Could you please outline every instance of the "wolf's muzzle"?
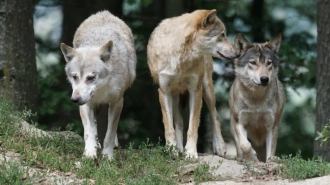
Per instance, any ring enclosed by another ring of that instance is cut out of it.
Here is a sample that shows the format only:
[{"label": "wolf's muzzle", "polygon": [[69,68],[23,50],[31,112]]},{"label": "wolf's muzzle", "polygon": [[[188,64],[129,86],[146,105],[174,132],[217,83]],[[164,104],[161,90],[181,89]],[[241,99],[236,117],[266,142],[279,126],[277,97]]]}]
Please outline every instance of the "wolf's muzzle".
[{"label": "wolf's muzzle", "polygon": [[75,97],[71,97],[71,101],[74,103],[78,103],[80,99],[81,98]]},{"label": "wolf's muzzle", "polygon": [[230,56],[230,57],[224,55],[218,51],[216,52],[220,55],[219,56],[229,61],[233,60],[234,59],[239,57],[241,55],[239,53],[235,53],[235,55],[234,56]]},{"label": "wolf's muzzle", "polygon": [[265,86],[268,85],[269,79],[267,76],[261,76],[260,79],[261,85]]}]

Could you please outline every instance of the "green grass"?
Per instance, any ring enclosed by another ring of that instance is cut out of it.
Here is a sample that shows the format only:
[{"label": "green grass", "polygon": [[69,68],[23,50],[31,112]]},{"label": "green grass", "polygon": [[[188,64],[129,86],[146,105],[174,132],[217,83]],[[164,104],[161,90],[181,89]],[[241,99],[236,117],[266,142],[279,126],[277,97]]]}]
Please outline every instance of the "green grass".
[{"label": "green grass", "polygon": [[[28,112],[20,113],[15,112],[10,104],[0,99],[0,147],[20,154],[20,159],[24,165],[53,171],[68,172],[72,172],[76,174],[79,179],[86,179],[85,184],[88,184],[87,179],[94,179],[96,184],[175,184],[186,181],[178,175],[180,167],[192,163],[197,163],[197,161],[191,160],[184,160],[182,156],[172,156],[167,152],[172,150],[159,144],[152,144],[147,141],[136,149],[134,149],[131,144],[124,149],[117,149],[113,160],[109,161],[100,157],[96,160],[88,159],[82,157],[84,144],[81,140],[73,137],[69,138],[65,138],[62,134],[58,134],[51,138],[43,137],[44,138],[28,136],[21,132],[16,123],[32,114]],[[27,177],[22,178],[29,175],[18,167],[18,164],[6,162],[0,165],[0,184],[28,184]],[[194,182],[197,183],[213,179],[207,164],[199,164],[191,175]],[[80,168],[75,164],[79,163]]]},{"label": "green grass", "polygon": [[[85,184],[89,183],[88,179],[94,179],[96,184],[156,184],[177,184],[192,181],[196,184],[207,181],[218,180],[222,178],[212,176],[210,166],[205,163],[199,163],[195,169],[187,174],[180,174],[180,168],[192,163],[197,163],[197,160],[184,160],[182,156],[174,156],[169,153],[172,149],[158,144],[152,144],[147,141],[137,148],[133,148],[132,144],[122,149],[117,149],[113,160],[109,161],[100,157],[95,160],[82,158],[84,142],[75,137],[65,138],[63,134],[54,133],[52,138],[45,137],[41,138],[26,135],[21,132],[18,124],[20,120],[32,115],[30,112],[26,111],[19,113],[13,110],[12,106],[5,101],[0,99],[0,155],[4,155],[4,151],[9,150],[20,154],[20,162],[25,166],[32,167],[65,173],[70,172],[76,174],[79,179],[85,179]],[[330,174],[330,164],[319,158],[307,160],[302,159],[299,151],[296,156],[283,156],[275,162],[282,165],[274,171],[275,175],[279,175],[285,178],[296,180],[322,176]],[[0,184],[34,184],[28,180],[32,179],[27,172],[28,168],[23,168],[17,163],[4,160],[0,165]],[[37,176],[41,177],[45,174],[33,174]],[[257,174],[250,173],[252,176]]]},{"label": "green grass", "polygon": [[325,161],[320,158],[314,159],[310,159],[306,160],[302,159],[300,152],[298,152],[293,158],[292,155],[286,156],[282,156],[277,162],[283,165],[280,168],[281,175],[285,178],[296,180],[305,179],[324,176],[330,174],[330,163],[329,163]]},{"label": "green grass", "polygon": [[3,161],[5,162],[0,163],[0,184],[3,185],[32,185],[33,183],[28,180],[24,179],[27,175],[27,171],[20,167],[18,163],[12,162],[5,160]]}]

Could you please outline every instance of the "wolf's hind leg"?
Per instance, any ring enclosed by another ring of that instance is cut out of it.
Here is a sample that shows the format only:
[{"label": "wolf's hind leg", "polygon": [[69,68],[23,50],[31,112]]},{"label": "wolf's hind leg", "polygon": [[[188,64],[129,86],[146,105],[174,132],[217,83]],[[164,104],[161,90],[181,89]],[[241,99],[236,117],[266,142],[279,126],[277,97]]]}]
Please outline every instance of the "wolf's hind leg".
[{"label": "wolf's hind leg", "polygon": [[175,131],[173,123],[173,97],[171,93],[169,92],[163,92],[162,89],[159,88],[158,90],[159,94],[159,99],[161,107],[163,117],[163,121],[164,125],[165,133],[166,144],[176,147],[177,144],[175,135]]},{"label": "wolf's hind leg", "polygon": [[176,135],[177,147],[180,153],[184,152],[183,151],[183,120],[180,112],[179,103],[179,94],[175,94],[174,96],[173,94],[173,113],[174,117],[175,131]]},{"label": "wolf's hind leg", "polygon": [[189,126],[187,134],[187,142],[185,147],[186,151],[186,158],[198,158],[197,147],[198,131],[200,114],[202,102],[202,84],[198,85],[197,85],[196,89],[189,89],[189,109],[190,107],[189,116],[190,114],[189,121]]},{"label": "wolf's hind leg", "polygon": [[213,136],[213,152],[217,155],[223,157],[225,156],[226,152],[225,142],[224,141],[221,132],[221,126],[219,117],[216,108],[216,99],[215,97],[213,84],[212,77],[212,58],[211,60],[207,59],[205,59],[205,68],[203,80],[203,97],[205,101],[210,112],[210,118],[212,126]]},{"label": "wolf's hind leg", "polygon": [[88,105],[89,104],[85,104],[79,107],[79,108],[84,130],[85,149],[84,154],[85,156],[91,158],[96,158],[98,144],[96,140],[97,134],[97,126],[95,122],[94,121],[94,112],[93,108]]},{"label": "wolf's hind leg", "polygon": [[118,145],[117,135],[117,131],[118,123],[123,106],[123,102],[124,100],[122,97],[119,101],[113,104],[111,103],[109,104],[108,117],[108,127],[105,138],[104,139],[104,147],[102,152],[103,156],[107,156],[110,161],[113,158],[114,154],[114,149],[116,145],[116,139]]}]

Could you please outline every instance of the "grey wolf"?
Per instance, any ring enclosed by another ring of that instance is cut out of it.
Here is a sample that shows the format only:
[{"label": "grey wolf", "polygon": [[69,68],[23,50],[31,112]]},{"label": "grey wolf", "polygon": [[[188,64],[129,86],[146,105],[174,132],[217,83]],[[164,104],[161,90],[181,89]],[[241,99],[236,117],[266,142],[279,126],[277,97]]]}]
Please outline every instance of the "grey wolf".
[{"label": "grey wolf", "polygon": [[263,44],[249,43],[244,35],[240,34],[235,37],[235,45],[240,51],[240,57],[234,60],[236,77],[229,93],[229,102],[231,113],[230,123],[231,127],[231,134],[234,139],[237,152],[238,159],[247,159],[255,161],[265,161],[270,157],[275,155],[278,135],[278,129],[280,122],[284,105],[286,100],[283,87],[277,76],[279,68],[279,58],[278,53],[282,38],[281,34],[272,40]]},{"label": "grey wolf", "polygon": [[75,33],[73,43],[73,48],[61,43],[61,50],[67,63],[65,69],[67,77],[72,86],[73,90],[71,100],[79,105],[80,114],[84,129],[85,148],[84,153],[85,157],[95,158],[97,153],[97,147],[99,147],[97,140],[97,132],[96,121],[94,115],[94,111],[100,104],[109,104],[108,115],[108,126],[103,147],[102,154],[110,159],[114,156],[114,147],[118,145],[117,134],[118,121],[123,107],[123,96],[125,91],[133,82],[135,78],[136,58],[133,36],[129,27],[121,20],[107,11],[102,11],[90,16],[79,26]]},{"label": "grey wolf", "polygon": [[196,146],[198,137],[198,130],[200,113],[203,96],[209,109],[212,123],[213,133],[213,150],[217,155],[224,156],[226,152],[225,144],[221,134],[220,123],[215,106],[215,97],[213,88],[212,73],[213,69],[212,64],[212,56],[225,60],[231,60],[238,57],[238,52],[232,43],[227,39],[225,26],[217,16],[216,10],[197,10],[191,13],[187,13],[180,16],[166,19],[161,22],[154,30],[149,40],[147,48],[148,64],[153,79],[159,86],[159,99],[161,107],[165,132],[166,143],[176,147],[181,154],[183,151],[183,122],[179,108],[179,94],[189,92],[189,126],[187,134],[187,142],[185,146],[186,158],[198,158]]}]

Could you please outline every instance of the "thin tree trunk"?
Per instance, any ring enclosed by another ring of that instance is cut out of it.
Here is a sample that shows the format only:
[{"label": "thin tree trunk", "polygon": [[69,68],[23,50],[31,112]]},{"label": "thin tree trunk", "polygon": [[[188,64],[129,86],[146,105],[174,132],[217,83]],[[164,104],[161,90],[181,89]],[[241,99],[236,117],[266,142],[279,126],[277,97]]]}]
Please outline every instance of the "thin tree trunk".
[{"label": "thin tree trunk", "polygon": [[[330,28],[330,12],[329,14],[330,6],[330,0],[319,0],[317,7],[317,23],[318,35],[317,44],[317,56],[316,87],[317,91],[316,122],[316,133],[322,131],[325,125],[325,124],[329,123],[330,115],[330,82],[329,84],[330,76],[330,57],[329,53],[330,49],[330,36],[329,32]],[[320,141],[314,141],[314,155],[319,156],[328,161],[330,161],[330,142],[324,144],[320,147]]]},{"label": "thin tree trunk", "polygon": [[35,114],[37,110],[37,74],[35,58],[35,45],[33,25],[33,0],[27,0],[22,1],[18,0],[1,0],[0,3],[0,96],[3,97],[13,103],[16,109],[21,111],[26,108],[31,110]]}]

